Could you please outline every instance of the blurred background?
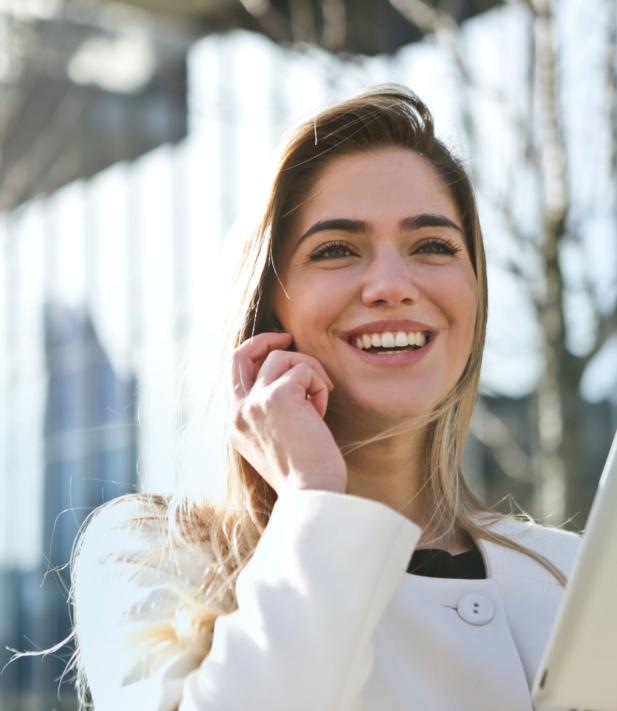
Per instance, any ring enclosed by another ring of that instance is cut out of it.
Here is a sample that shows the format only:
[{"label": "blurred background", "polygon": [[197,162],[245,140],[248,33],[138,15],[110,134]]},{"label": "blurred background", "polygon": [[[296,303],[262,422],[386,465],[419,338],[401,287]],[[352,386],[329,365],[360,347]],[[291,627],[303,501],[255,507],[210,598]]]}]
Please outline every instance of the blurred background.
[{"label": "blurred background", "polygon": [[[215,376],[225,304],[225,240],[241,206],[251,205],[262,190],[275,146],[286,130],[335,98],[374,83],[396,80],[413,88],[434,112],[439,136],[465,161],[476,182],[489,262],[490,318],[481,393],[466,450],[466,475],[481,499],[505,512],[517,507],[550,524],[582,530],[617,421],[617,0],[124,0],[0,0],[0,668],[8,662],[12,652],[50,648],[69,634],[68,563],[76,531],[92,508],[130,491],[169,492],[178,486],[198,486],[220,496],[222,481],[221,424],[217,409],[206,419],[205,407]],[[61,711],[77,708],[70,679],[60,679],[72,649],[66,647],[46,656],[17,660],[0,674],[0,711]]]}]

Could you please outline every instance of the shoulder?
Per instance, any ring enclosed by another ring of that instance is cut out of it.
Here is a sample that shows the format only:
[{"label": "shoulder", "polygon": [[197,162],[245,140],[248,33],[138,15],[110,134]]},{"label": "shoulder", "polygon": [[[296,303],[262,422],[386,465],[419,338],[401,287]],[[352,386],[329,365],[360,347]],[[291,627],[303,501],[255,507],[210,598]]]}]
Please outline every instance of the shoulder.
[{"label": "shoulder", "polygon": [[179,544],[172,534],[169,522],[169,504],[162,496],[128,495],[114,500],[96,510],[87,523],[77,548],[74,566],[75,579],[78,587],[80,579],[99,580],[106,574],[125,577],[129,574],[156,574],[159,579],[170,576],[194,585],[212,561],[212,552],[209,544],[193,545]]},{"label": "shoulder", "polygon": [[209,643],[207,636],[197,634],[193,626],[184,620],[210,623],[213,616],[209,607],[210,597],[203,583],[216,567],[212,549],[207,541],[175,536],[169,522],[170,514],[167,502],[160,497],[132,495],[118,499],[94,512],[82,536],[73,564],[73,600],[80,653],[90,687],[100,698],[112,678],[117,685],[148,676],[178,653],[189,652],[202,658]]},{"label": "shoulder", "polygon": [[[488,531],[504,537],[532,552],[540,555],[554,565],[567,577],[570,573],[575,562],[582,540],[580,535],[558,528],[548,527],[531,521],[506,517],[486,526]],[[501,558],[507,558],[510,563],[516,559],[522,564],[526,563],[533,566],[540,565],[531,558],[517,551],[510,551],[504,546],[488,546],[492,561],[496,565],[501,562]]]},{"label": "shoulder", "polygon": [[129,495],[114,500],[95,510],[84,525],[77,547],[73,563],[73,575],[77,594],[85,586],[100,584],[102,576],[116,575],[128,572],[138,564],[142,565],[164,547],[166,524],[166,506],[163,500],[137,495]]},{"label": "shoulder", "polygon": [[167,502],[161,497],[151,497],[134,494],[118,498],[96,509],[85,522],[78,550],[79,555],[86,551],[99,556],[109,555],[127,550],[148,548],[163,539],[167,516]]}]

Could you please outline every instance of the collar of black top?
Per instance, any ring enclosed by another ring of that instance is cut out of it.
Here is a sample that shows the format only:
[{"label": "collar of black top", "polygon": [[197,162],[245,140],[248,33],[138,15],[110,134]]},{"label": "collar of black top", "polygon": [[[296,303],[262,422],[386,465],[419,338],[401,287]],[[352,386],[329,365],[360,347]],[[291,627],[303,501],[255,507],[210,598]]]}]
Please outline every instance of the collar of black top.
[{"label": "collar of black top", "polygon": [[421,549],[414,552],[406,572],[416,575],[439,578],[472,579],[485,579],[487,574],[482,554],[478,551],[469,551],[455,555],[440,549]]}]

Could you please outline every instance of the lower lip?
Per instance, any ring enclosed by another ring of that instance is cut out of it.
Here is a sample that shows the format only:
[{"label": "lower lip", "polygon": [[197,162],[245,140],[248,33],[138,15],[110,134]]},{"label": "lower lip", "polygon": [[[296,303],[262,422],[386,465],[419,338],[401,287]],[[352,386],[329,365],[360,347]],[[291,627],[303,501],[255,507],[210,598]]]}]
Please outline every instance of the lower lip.
[{"label": "lower lip", "polygon": [[410,351],[392,354],[388,354],[370,353],[352,346],[348,341],[342,341],[360,358],[370,364],[385,367],[397,367],[410,365],[418,362],[430,351],[436,339],[436,336],[432,336],[429,342],[421,348]]}]

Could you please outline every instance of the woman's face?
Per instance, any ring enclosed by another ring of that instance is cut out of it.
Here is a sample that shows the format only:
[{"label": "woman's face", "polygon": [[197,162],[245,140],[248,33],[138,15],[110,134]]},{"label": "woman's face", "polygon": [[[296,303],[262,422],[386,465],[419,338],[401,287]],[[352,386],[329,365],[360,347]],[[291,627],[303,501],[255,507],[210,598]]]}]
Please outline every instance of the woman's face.
[{"label": "woman's face", "polygon": [[350,415],[360,412],[391,420],[427,413],[453,388],[466,365],[472,345],[478,301],[477,283],[462,230],[458,208],[434,168],[417,153],[392,147],[338,158],[324,170],[299,212],[284,247],[280,277],[273,296],[274,311],[288,334],[293,336],[296,350],[316,357],[324,366],[335,386],[329,402]]}]

